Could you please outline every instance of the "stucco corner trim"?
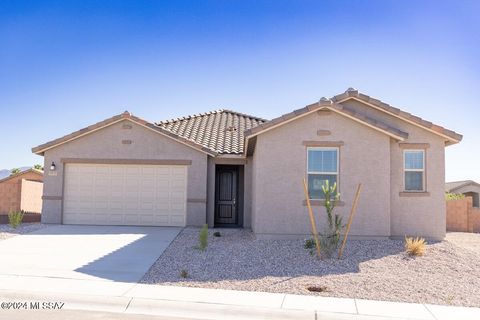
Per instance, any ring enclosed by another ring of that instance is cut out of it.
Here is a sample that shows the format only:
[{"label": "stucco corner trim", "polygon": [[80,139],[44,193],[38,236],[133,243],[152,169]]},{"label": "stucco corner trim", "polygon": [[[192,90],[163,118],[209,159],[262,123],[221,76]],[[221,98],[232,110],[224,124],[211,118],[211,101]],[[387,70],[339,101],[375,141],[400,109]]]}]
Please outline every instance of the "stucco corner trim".
[{"label": "stucco corner trim", "polygon": [[401,142],[400,144],[399,142],[399,147],[403,149],[425,149],[430,148],[430,144],[428,143],[411,143]]},{"label": "stucco corner trim", "polygon": [[191,165],[193,160],[168,159],[113,159],[81,158],[62,158],[61,161],[63,163],[97,164],[124,164],[129,165],[127,164],[144,165]]},{"label": "stucco corner trim", "polygon": [[42,195],[42,200],[63,200],[63,196],[48,196],[44,195],[43,197]]},{"label": "stucco corner trim", "polygon": [[[325,201],[323,200],[310,200],[310,205],[313,206],[323,206],[325,205]],[[341,207],[345,206],[345,202],[339,200],[335,202],[335,206]],[[305,200],[303,200],[302,204],[303,206],[307,206],[307,201]]]},{"label": "stucco corner trim", "polygon": [[342,141],[304,141],[301,143],[305,146],[310,147],[339,147],[344,145],[344,142]]},{"label": "stucco corner trim", "polygon": [[429,197],[430,195],[430,193],[428,192],[407,192],[403,191],[405,192],[400,192],[399,195],[401,197]]}]

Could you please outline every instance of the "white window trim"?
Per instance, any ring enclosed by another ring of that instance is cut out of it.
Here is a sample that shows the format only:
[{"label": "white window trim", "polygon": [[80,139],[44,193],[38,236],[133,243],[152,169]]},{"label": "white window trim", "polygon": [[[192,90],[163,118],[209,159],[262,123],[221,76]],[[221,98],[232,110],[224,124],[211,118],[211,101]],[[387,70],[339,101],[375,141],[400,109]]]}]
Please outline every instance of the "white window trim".
[{"label": "white window trim", "polygon": [[[404,149],[403,152],[403,186],[404,192],[409,192],[413,193],[418,192],[424,192],[426,191],[426,187],[425,166],[425,159],[426,153],[424,149]],[[406,182],[405,180],[406,172],[422,172],[422,190],[407,190],[406,187]],[[407,169],[406,167],[405,156],[407,152],[422,152],[423,156],[422,159],[422,163],[423,169]]]},{"label": "white window trim", "polygon": [[[339,147],[307,147],[307,151],[306,153],[307,159],[306,164],[307,184],[308,186],[308,176],[311,174],[336,175],[337,177],[337,183],[336,181],[337,189],[336,188],[338,194],[339,192],[339,161],[340,155]],[[337,153],[337,157],[336,170],[337,171],[333,172],[309,171],[308,154],[310,150],[315,151],[336,151]],[[323,200],[325,199],[317,198],[310,198],[310,200]]]}]

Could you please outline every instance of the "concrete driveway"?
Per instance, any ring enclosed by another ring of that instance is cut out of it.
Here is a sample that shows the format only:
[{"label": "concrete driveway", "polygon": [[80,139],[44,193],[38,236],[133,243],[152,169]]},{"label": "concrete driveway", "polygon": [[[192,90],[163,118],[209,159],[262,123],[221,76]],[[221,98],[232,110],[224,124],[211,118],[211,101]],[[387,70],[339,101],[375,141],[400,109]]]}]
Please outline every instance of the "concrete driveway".
[{"label": "concrete driveway", "polygon": [[166,227],[89,226],[56,225],[47,227],[32,233],[17,236],[0,242],[0,275],[58,278],[68,279],[131,282],[138,282],[178,234],[182,228]]}]

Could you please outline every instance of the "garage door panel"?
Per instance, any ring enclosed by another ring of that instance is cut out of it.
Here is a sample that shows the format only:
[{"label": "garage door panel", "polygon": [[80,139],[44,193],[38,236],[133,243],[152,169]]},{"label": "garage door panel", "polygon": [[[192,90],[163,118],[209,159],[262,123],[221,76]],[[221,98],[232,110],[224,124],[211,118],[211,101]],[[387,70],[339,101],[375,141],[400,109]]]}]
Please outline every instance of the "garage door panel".
[{"label": "garage door panel", "polygon": [[126,174],[129,175],[129,174],[132,175],[138,176],[138,175],[141,171],[142,167],[140,166],[133,166],[127,165],[129,166],[124,166]]},{"label": "garage door panel", "polygon": [[123,220],[123,215],[115,214],[110,214],[109,217],[109,222],[110,220],[112,224],[122,224]]},{"label": "garage door panel", "polygon": [[170,216],[170,225],[175,226],[181,226],[185,225],[185,217],[182,215],[174,215]]},{"label": "garage door panel", "polygon": [[67,164],[65,170],[64,223],[79,224],[126,225],[184,226],[186,211],[186,193],[187,171],[185,166],[128,165],[78,164]]},{"label": "garage door panel", "polygon": [[163,215],[159,214],[154,216],[154,223],[160,225],[169,225],[169,215]]}]

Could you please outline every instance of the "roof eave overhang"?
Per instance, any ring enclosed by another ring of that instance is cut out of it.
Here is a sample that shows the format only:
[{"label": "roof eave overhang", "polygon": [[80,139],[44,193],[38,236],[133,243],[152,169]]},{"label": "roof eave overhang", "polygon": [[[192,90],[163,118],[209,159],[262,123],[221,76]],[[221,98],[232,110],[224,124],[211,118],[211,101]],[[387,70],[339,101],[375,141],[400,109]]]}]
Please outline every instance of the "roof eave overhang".
[{"label": "roof eave overhang", "polygon": [[[169,131],[132,115],[121,114],[123,115],[113,117],[111,120],[103,125],[88,130],[82,129],[76,134],[74,132],[72,137],[67,139],[59,138],[33,148],[32,147],[32,152],[38,155],[43,156],[46,151],[57,147],[98,131],[122,121],[129,121],[162,135],[196,150],[211,156],[216,156],[218,153],[187,139],[180,137]],[[80,132],[83,130],[86,132]]]},{"label": "roof eave overhang", "polygon": [[[298,109],[298,114],[294,116],[282,116],[273,120],[274,124],[262,130],[260,129],[262,125],[258,127],[254,128],[255,129],[252,133],[246,132],[245,139],[245,144],[244,155],[248,156],[247,152],[250,139],[264,133],[295,120],[313,113],[323,109],[324,110],[326,109],[348,118],[359,123],[367,126],[375,130],[383,133],[389,136],[398,141],[403,141],[408,138],[408,133],[402,132],[401,133],[400,129],[398,134],[396,134],[363,120],[340,109],[335,107],[335,104],[329,103],[325,103],[321,102],[314,104],[312,104],[302,109]],[[305,112],[299,111],[305,109]],[[285,119],[282,121],[281,119]],[[256,129],[259,128],[260,130]]]},{"label": "roof eave overhang", "polygon": [[454,192],[464,187],[471,186],[475,186],[480,187],[480,184],[473,181],[469,182],[468,182],[453,188],[449,189],[449,192]]},{"label": "roof eave overhang", "polygon": [[445,145],[447,146],[452,145],[458,143],[463,139],[462,135],[455,133],[456,137],[450,136],[439,132],[425,126],[421,125],[416,122],[409,119],[401,116],[393,112],[391,112],[372,103],[363,99],[359,98],[356,96],[348,96],[335,101],[335,102],[340,104],[348,100],[354,100],[360,102],[369,106],[375,109],[390,115],[420,128],[442,137],[445,139]]}]

